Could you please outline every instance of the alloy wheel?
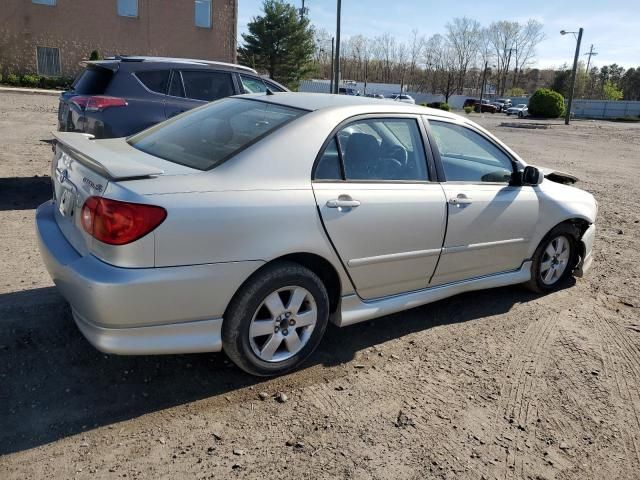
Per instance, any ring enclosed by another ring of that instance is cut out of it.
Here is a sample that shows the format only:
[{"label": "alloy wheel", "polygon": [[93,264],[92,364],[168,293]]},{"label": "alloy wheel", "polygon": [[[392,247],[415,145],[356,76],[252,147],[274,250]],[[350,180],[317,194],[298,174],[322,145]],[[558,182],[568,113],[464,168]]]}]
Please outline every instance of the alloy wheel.
[{"label": "alloy wheel", "polygon": [[300,352],[308,342],[316,325],[318,314],[317,306],[312,294],[304,288],[299,286],[289,286],[279,289],[267,295],[254,313],[249,329],[249,342],[254,354],[263,361],[270,362],[280,362],[288,359]]},{"label": "alloy wheel", "polygon": [[552,285],[560,279],[566,270],[571,256],[571,244],[567,237],[561,235],[552,239],[548,244],[541,257],[540,272],[541,281],[546,285]]}]

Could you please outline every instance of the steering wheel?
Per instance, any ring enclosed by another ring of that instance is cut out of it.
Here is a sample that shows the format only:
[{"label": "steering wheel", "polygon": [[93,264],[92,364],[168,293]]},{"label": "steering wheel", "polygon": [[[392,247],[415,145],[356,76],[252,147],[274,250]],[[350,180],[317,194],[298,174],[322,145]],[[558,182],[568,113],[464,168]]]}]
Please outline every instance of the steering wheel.
[{"label": "steering wheel", "polygon": [[395,159],[399,162],[401,166],[406,165],[408,158],[408,152],[403,146],[394,144],[385,148],[381,156]]},{"label": "steering wheel", "polygon": [[403,166],[396,158],[386,157],[380,157],[375,165],[375,174],[376,178],[383,179],[395,179],[399,178],[403,170]]}]

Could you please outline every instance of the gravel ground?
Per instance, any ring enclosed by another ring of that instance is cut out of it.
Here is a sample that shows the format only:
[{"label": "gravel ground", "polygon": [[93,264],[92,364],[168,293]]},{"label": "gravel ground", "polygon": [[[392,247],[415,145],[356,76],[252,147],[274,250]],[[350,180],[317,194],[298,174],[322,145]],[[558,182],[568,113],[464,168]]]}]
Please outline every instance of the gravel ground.
[{"label": "gravel ground", "polygon": [[572,172],[583,179],[581,186],[595,195],[600,205],[594,267],[588,276],[554,295],[536,296],[516,286],[468,294],[346,329],[329,328],[321,347],[302,371],[266,382],[244,375],[221,354],[154,357],[119,357],[100,354],[83,339],[71,320],[69,309],[55,291],[39,257],[33,233],[34,207],[49,196],[50,131],[56,128],[56,97],[0,93],[0,371],[0,476],[4,479],[87,478],[287,478],[502,479],[507,478],[556,479],[637,479],[640,464],[640,302],[637,283],[640,272],[639,210],[640,125],[581,121],[566,128],[560,121],[546,122],[548,129],[532,130],[501,126],[501,122],[526,123],[499,115],[472,116],[532,162]]}]

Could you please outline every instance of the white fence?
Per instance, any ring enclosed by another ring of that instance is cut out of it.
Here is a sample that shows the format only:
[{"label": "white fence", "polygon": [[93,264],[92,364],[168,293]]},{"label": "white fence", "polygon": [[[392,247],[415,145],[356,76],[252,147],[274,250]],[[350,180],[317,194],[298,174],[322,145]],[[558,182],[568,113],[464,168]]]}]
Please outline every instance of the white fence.
[{"label": "white fence", "polygon": [[580,118],[609,118],[636,117],[640,116],[640,101],[614,101],[577,99],[573,101],[572,110],[574,116]]},{"label": "white fence", "polygon": [[[350,84],[349,86],[361,92],[361,94],[381,94],[386,97],[400,92],[400,84],[367,83],[366,88],[364,82],[356,82],[356,85]],[[326,93],[330,93],[330,84],[329,80],[305,80],[301,82],[298,90],[301,92]],[[441,102],[445,101],[444,95],[407,91],[405,87],[404,92],[412,96],[418,104],[422,103]],[[452,109],[462,109],[464,102],[467,98],[475,98],[468,95],[450,95],[448,102]],[[513,105],[520,103],[528,103],[528,97],[512,98]],[[495,96],[485,98],[495,98]],[[340,86],[347,86],[345,84]]]},{"label": "white fence", "polygon": [[[640,116],[640,101],[612,101],[575,99],[572,106],[573,116],[580,118],[605,118],[636,117]],[[357,82],[355,86],[348,85],[363,93],[369,93],[381,94],[386,97],[400,92],[400,84],[367,83],[366,90],[363,82]],[[329,80],[303,80],[299,87],[299,91],[304,92],[329,93],[330,85]],[[417,103],[445,102],[445,95],[414,92],[404,91],[413,97]],[[452,109],[462,109],[465,100],[470,97],[466,95],[453,95],[449,97],[448,103]],[[522,104],[528,104],[529,97],[509,97],[513,105]],[[496,96],[487,97],[488,101]]]}]

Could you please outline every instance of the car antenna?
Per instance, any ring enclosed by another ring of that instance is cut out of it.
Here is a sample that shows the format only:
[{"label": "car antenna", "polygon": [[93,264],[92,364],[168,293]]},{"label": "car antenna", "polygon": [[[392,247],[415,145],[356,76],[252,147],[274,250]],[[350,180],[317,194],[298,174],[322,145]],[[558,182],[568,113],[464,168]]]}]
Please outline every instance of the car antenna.
[{"label": "car antenna", "polygon": [[275,94],[268,86],[266,89],[266,95],[270,96],[271,95],[275,95]]}]

